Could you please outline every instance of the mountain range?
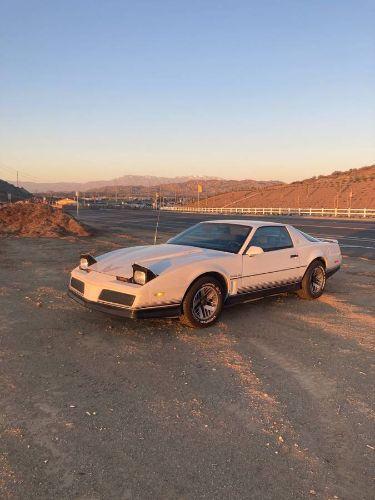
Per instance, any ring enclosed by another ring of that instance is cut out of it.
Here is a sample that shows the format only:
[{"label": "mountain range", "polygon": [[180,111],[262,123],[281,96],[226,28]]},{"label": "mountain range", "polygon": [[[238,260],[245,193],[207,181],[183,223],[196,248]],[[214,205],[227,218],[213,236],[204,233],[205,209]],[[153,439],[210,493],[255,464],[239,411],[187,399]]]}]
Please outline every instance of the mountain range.
[{"label": "mountain range", "polygon": [[184,183],[188,181],[193,181],[197,182],[214,179],[220,179],[217,177],[209,177],[205,176],[201,177],[190,176],[168,177],[163,177],[147,175],[125,175],[120,177],[109,180],[103,180],[83,182],[35,182],[24,182],[20,180],[19,184],[32,193],[66,193],[78,191],[83,192],[97,191],[108,186],[112,186],[115,188],[119,186],[133,186],[150,187],[173,183],[174,184]]}]

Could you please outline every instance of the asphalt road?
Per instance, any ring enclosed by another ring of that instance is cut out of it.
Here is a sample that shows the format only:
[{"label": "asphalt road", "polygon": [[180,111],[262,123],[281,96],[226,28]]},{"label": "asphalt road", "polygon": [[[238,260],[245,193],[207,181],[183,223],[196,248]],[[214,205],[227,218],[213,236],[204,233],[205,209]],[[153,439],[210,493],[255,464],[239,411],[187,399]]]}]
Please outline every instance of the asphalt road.
[{"label": "asphalt road", "polygon": [[[330,219],[299,217],[259,217],[249,216],[245,218],[260,220],[268,220],[292,225],[316,237],[337,239],[344,253],[351,256],[360,256],[370,258],[375,258],[375,221],[370,221],[339,219]],[[109,209],[101,210],[81,210],[79,219],[103,231],[116,233],[129,230],[133,232],[148,230],[149,234],[149,243],[153,243],[153,236],[156,226],[157,212],[149,210]],[[243,216],[233,216],[181,213],[160,211],[159,230],[159,236],[171,236],[198,222],[205,220],[224,219],[243,219]]]}]

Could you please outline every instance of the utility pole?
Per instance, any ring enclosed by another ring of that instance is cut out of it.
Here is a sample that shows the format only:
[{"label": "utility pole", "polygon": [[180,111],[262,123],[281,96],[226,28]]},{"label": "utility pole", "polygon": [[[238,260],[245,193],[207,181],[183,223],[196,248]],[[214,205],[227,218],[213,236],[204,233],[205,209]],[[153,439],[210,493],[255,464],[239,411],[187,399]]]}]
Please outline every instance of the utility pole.
[{"label": "utility pole", "polygon": [[19,173],[17,169],[16,174],[17,178],[16,179],[16,186],[19,187]]},{"label": "utility pole", "polygon": [[352,202],[353,192],[352,188],[350,188],[349,197],[349,210],[351,210]]}]

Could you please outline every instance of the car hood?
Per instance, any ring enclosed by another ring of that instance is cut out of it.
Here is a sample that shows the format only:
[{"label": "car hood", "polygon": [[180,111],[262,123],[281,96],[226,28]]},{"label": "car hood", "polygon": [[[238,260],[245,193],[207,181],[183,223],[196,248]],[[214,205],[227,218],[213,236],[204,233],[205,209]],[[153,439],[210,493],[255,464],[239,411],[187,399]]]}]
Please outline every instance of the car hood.
[{"label": "car hood", "polygon": [[148,268],[156,274],[160,274],[168,268],[174,266],[189,262],[193,259],[201,259],[213,255],[224,254],[222,252],[194,247],[170,244],[162,244],[153,246],[142,246],[126,248],[114,251],[97,257],[97,262],[89,268],[94,271],[114,276],[131,277],[133,273],[132,266],[135,263],[141,266]]}]

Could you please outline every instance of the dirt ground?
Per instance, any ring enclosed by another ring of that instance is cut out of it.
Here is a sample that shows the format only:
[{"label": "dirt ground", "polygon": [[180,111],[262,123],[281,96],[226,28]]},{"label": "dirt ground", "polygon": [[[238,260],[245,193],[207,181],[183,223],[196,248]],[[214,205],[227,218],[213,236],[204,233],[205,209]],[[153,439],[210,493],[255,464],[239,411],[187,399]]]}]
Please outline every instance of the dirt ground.
[{"label": "dirt ground", "polygon": [[309,303],[289,294],[227,309],[215,327],[202,331],[182,327],[177,320],[136,321],[117,319],[81,308],[65,295],[69,270],[76,265],[81,250],[98,254],[117,247],[142,243],[142,238],[129,234],[81,239],[0,239],[0,498],[75,498],[79,499],[144,498],[361,499],[374,498],[375,417],[374,404],[374,261],[357,257],[345,257],[342,271],[330,279],[324,297]]}]

